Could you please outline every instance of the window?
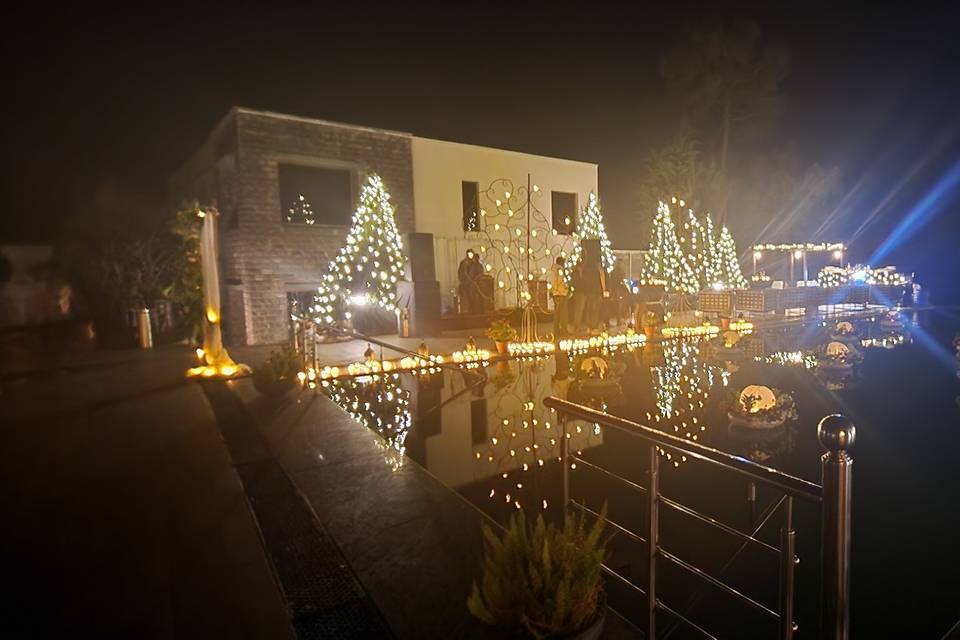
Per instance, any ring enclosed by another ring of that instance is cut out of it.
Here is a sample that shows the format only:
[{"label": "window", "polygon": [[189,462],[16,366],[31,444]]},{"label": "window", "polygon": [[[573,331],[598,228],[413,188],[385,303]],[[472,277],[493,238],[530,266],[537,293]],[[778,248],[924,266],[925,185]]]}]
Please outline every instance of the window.
[{"label": "window", "polygon": [[352,212],[352,171],[345,168],[317,167],[282,164],[279,167],[279,180],[280,202],[282,219],[287,223],[313,225],[313,224],[346,226],[350,224]]},{"label": "window", "polygon": [[567,235],[572,234],[576,228],[577,222],[577,193],[570,193],[551,191],[552,201],[552,226],[558,233]]},{"label": "window", "polygon": [[479,185],[477,182],[472,182],[462,181],[462,226],[464,231],[480,231]]}]

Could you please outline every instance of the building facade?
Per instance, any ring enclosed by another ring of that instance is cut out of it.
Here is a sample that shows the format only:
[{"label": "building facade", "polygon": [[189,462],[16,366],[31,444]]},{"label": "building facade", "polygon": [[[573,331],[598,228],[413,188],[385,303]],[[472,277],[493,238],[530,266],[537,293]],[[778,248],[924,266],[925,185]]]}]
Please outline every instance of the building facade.
[{"label": "building facade", "polygon": [[[402,235],[414,231],[433,234],[437,275],[446,306],[456,285],[457,266],[467,248],[475,248],[493,239],[480,214],[486,200],[495,214],[494,194],[507,183],[525,186],[528,174],[537,186],[535,209],[548,226],[558,227],[554,242],[561,244],[589,194],[597,189],[597,165],[417,137],[412,134],[239,108],[234,108],[221,120],[198,151],[170,179],[170,192],[175,203],[192,200],[219,210],[221,281],[225,338],[230,344],[271,344],[287,340],[290,301],[308,299],[316,289],[327,265],[344,242],[362,181],[370,173],[379,173],[388,189]],[[497,304],[510,305],[509,296],[500,295]],[[543,269],[546,258],[540,254],[536,268]]]}]

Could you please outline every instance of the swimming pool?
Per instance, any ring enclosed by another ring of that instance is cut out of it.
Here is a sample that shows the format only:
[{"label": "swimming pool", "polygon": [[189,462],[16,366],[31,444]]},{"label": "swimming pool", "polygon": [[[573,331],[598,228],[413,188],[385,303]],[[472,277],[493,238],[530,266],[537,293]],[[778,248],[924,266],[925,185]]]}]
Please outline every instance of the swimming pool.
[{"label": "swimming pool", "polygon": [[[546,396],[561,396],[820,483],[820,449],[815,428],[822,416],[841,411],[858,426],[854,453],[851,621],[854,635],[940,637],[960,615],[954,576],[960,564],[951,551],[960,534],[960,471],[953,458],[960,442],[957,365],[950,343],[960,324],[956,310],[942,309],[906,316],[903,328],[882,323],[876,318],[853,321],[853,335],[838,336],[835,320],[749,333],[726,332],[711,339],[680,339],[610,351],[558,352],[548,357],[502,361],[469,369],[336,381],[323,389],[359,421],[383,434],[388,447],[398,450],[501,523],[518,508],[559,518],[563,503],[558,416],[541,404]],[[776,609],[778,561],[753,548],[739,551],[739,542],[675,514],[663,514],[660,537],[673,553],[721,576],[749,596]],[[671,450],[661,450],[662,493],[742,530],[757,520],[778,496],[761,488],[751,501],[749,483]],[[772,637],[777,626],[724,594],[665,567],[660,580],[663,599],[720,637]],[[571,451],[615,474],[641,482],[647,469],[647,447],[628,435],[581,421],[566,424]],[[819,510],[814,505],[797,504],[797,619],[801,636],[815,636],[819,577]],[[570,496],[598,510],[606,502],[612,520],[634,530],[643,530],[643,499],[620,484],[584,465],[571,471]],[[728,412],[747,385],[764,385],[795,406],[795,415],[775,429],[749,429],[732,424]],[[626,577],[642,583],[643,549],[621,534],[615,539],[609,564]],[[611,602],[621,612],[642,624],[643,600],[618,585],[610,585]],[[836,341],[846,345],[852,366],[827,369],[825,355]],[[662,637],[689,637],[665,615],[658,630]],[[758,536],[775,545],[779,524],[774,520]]]}]

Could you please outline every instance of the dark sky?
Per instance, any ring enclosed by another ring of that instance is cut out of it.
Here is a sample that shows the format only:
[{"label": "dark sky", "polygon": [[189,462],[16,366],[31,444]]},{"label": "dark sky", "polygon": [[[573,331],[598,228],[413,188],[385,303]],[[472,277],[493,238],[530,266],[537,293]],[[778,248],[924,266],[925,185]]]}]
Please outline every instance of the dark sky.
[{"label": "dark sky", "polygon": [[[663,3],[638,9],[579,3],[570,8],[500,9],[491,4],[457,3],[427,12],[426,5],[405,4],[385,10],[362,2],[286,10],[261,3],[216,11],[198,6],[158,5],[151,10],[56,9],[37,3],[15,14],[5,11],[3,120],[4,164],[0,179],[0,240],[50,240],[64,217],[85,212],[102,184],[162,194],[163,180],[197,145],[232,104],[409,131],[415,134],[598,162],[605,213],[615,244],[637,247],[634,188],[642,155],[661,141],[671,114],[656,67],[663,49],[707,15],[693,3]],[[866,260],[959,159],[956,132],[960,117],[960,62],[953,21],[946,12],[911,4],[907,12],[800,3],[710,4],[714,16],[759,20],[767,42],[789,50],[791,72],[783,88],[788,108],[775,139],[796,142],[805,161],[840,167],[849,196],[818,237],[811,237],[830,214],[801,221],[772,240],[847,240],[866,222],[853,247]],[[960,229],[954,191],[949,188],[930,203],[929,215],[915,211],[916,235],[900,233],[885,258],[921,272],[936,270],[938,254],[954,255]],[[747,220],[731,212],[729,221],[741,246],[751,243],[762,220]],[[950,268],[960,274],[957,257]]]}]

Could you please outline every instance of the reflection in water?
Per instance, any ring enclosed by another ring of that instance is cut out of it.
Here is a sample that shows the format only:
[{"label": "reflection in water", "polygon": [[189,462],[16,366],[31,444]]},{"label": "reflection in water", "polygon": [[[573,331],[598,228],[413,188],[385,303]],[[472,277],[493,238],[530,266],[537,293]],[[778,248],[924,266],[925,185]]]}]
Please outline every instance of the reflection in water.
[{"label": "reflection in water", "polygon": [[[648,420],[653,419],[659,428],[668,431],[671,427],[674,434],[697,442],[702,432],[707,431],[704,419],[706,403],[717,379],[726,387],[729,381],[730,372],[718,366],[709,364],[700,356],[699,338],[664,341],[662,345],[664,365],[651,367],[651,377],[653,382],[658,415],[646,414]],[[686,455],[673,453],[657,447],[658,451],[677,467],[686,460]]]},{"label": "reflection in water", "polygon": [[548,488],[542,486],[543,470],[548,462],[561,460],[560,440],[566,435],[571,451],[580,452],[603,443],[598,430],[586,429],[580,424],[560,425],[553,416],[553,412],[543,405],[543,399],[549,396],[565,393],[570,385],[563,369],[550,376],[549,369],[554,362],[549,358],[499,362],[497,376],[509,381],[489,401],[489,412],[493,433],[480,447],[473,449],[479,476],[496,480],[489,489],[488,499],[502,501],[519,509],[528,505],[545,510],[549,508]]},{"label": "reflection in water", "polygon": [[[349,378],[338,380],[324,384],[327,393],[331,399],[347,411],[355,420],[378,433],[383,437],[387,447],[401,454],[405,454],[405,442],[412,423],[410,408],[410,392],[402,387],[399,373],[385,376]],[[403,456],[387,456],[387,461],[394,469],[403,465]]]}]

